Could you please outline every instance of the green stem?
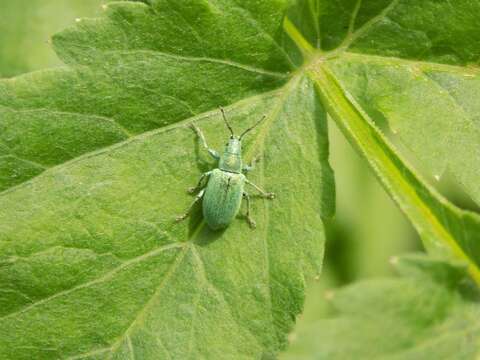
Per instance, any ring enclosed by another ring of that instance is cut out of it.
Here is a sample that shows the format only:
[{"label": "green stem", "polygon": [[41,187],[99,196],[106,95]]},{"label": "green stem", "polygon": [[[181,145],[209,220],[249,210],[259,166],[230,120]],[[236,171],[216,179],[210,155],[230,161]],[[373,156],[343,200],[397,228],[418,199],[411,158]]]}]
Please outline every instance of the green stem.
[{"label": "green stem", "polygon": [[328,67],[321,58],[307,67],[307,72],[316,84],[316,88],[324,106],[330,115],[336,122],[346,137],[367,161],[386,190],[410,220],[421,236],[426,248],[431,252],[463,260],[467,263],[469,272],[475,281],[480,285],[480,272],[479,268],[480,256],[479,238],[480,234],[480,221],[477,215],[456,208],[442,197],[415,173],[407,162],[396,153],[393,146],[374,124],[350,95],[342,87]]}]

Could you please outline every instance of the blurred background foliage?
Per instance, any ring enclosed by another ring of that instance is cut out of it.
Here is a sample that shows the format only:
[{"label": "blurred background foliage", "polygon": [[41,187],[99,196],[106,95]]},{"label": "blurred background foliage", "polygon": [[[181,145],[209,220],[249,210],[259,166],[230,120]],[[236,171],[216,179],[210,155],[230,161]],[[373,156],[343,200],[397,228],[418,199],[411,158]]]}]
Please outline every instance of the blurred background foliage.
[{"label": "blurred background foliage", "polygon": [[0,5],[0,77],[9,77],[27,72],[60,65],[59,61],[48,42],[53,34],[74,23],[76,18],[85,17],[93,17],[101,11],[101,4],[107,2],[99,0],[1,0]]},{"label": "blurred background foliage", "polygon": [[[391,275],[389,259],[393,256],[409,252],[421,250],[420,242],[413,229],[373,177],[366,165],[357,155],[331,121],[330,126],[331,162],[336,174],[337,194],[337,212],[335,217],[327,222],[328,240],[324,265],[324,271],[319,280],[310,280],[305,310],[290,338],[292,346],[281,358],[286,359],[309,359],[308,342],[301,338],[302,334],[312,334],[310,330],[317,321],[328,314],[328,299],[334,292],[336,288],[363,279]],[[62,65],[48,43],[52,34],[74,23],[76,18],[85,17],[95,17],[101,10],[101,6],[107,0],[20,0],[10,1],[2,0],[0,6],[0,77],[11,77],[27,72]],[[453,192],[450,197],[465,205],[461,194]],[[449,183],[443,184],[443,192],[448,192],[450,188]]]},{"label": "blurred background foliage", "polygon": [[328,236],[323,271],[320,278],[309,283],[304,312],[300,317],[294,330],[290,335],[290,347],[280,358],[284,360],[305,360],[315,358],[315,354],[311,354],[311,349],[317,348],[315,334],[322,330],[317,323],[330,314],[329,301],[335,294],[335,289],[361,280],[390,276],[394,274],[390,261],[394,257],[402,254],[423,251],[419,237],[413,228],[376,180],[364,161],[360,158],[336,127],[330,120],[330,140],[331,164],[335,172],[337,208],[335,217],[327,223]]}]

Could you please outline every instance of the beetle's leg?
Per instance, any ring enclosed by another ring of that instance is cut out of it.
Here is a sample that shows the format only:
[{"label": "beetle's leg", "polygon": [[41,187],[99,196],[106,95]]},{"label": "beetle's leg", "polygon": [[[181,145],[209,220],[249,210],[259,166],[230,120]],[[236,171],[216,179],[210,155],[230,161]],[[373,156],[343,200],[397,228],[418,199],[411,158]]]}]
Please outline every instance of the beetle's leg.
[{"label": "beetle's leg", "polygon": [[243,197],[245,198],[247,206],[247,214],[246,212],[247,221],[250,227],[253,229],[256,227],[256,223],[250,216],[250,208],[251,210],[250,202],[250,198],[248,194],[249,193],[243,192]]},{"label": "beetle's leg", "polygon": [[202,174],[196,186],[194,187],[189,188],[188,191],[191,194],[195,193],[198,190],[202,187],[202,183],[205,178],[210,176],[212,172],[213,171],[209,171],[207,172]]},{"label": "beetle's leg", "polygon": [[257,156],[253,158],[249,165],[244,165],[243,168],[243,172],[247,173],[255,169],[255,167],[256,163],[260,161],[260,156]]},{"label": "beetle's leg", "polygon": [[263,190],[253,183],[246,179],[246,183],[250,185],[256,189],[262,196],[269,199],[273,199],[275,196],[275,194],[273,193],[268,193]]},{"label": "beetle's leg", "polygon": [[204,135],[200,129],[194,124],[192,122],[191,127],[195,132],[200,139],[204,147],[208,152],[214,159],[219,160],[220,158],[220,156],[217,151],[214,150],[210,148],[209,147],[207,143]]},{"label": "beetle's leg", "polygon": [[203,189],[197,194],[194,200],[187,210],[183,215],[177,217],[175,221],[179,222],[186,219],[190,214],[193,208],[198,201],[201,200],[204,194],[205,190]]}]

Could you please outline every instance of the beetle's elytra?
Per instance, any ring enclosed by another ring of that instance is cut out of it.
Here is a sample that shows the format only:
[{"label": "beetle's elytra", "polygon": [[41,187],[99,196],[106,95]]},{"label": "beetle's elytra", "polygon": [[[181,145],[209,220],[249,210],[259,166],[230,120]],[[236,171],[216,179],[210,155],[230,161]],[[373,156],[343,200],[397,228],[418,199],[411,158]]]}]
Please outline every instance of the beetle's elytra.
[{"label": "beetle's elytra", "polygon": [[[255,160],[249,165],[243,165],[242,158],[242,138],[264,120],[265,116],[254,125],[246,130],[239,136],[235,136],[233,130],[228,122],[223,108],[220,108],[224,121],[231,134],[221,157],[218,152],[208,147],[205,137],[199,128],[192,124],[193,128],[202,142],[203,145],[210,155],[218,161],[218,168],[207,172],[202,175],[196,187],[188,189],[190,193],[198,192],[193,202],[184,215],[178,217],[177,222],[186,219],[194,206],[198,201],[202,200],[203,215],[206,222],[211,229],[216,230],[226,228],[239,212],[243,198],[245,198],[247,206],[247,220],[252,229],[256,226],[255,222],[250,215],[250,198],[247,192],[244,190],[245,184],[251,185],[264,197],[270,199],[274,199],[274,194],[266,192],[248,180],[244,174],[254,169]],[[206,187],[204,183],[207,179]]]}]

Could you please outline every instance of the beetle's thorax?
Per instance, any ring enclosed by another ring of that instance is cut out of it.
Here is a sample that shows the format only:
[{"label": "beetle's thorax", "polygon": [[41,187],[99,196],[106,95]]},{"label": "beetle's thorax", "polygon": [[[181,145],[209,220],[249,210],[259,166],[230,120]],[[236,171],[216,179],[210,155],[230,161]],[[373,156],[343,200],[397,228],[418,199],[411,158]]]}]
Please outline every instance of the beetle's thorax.
[{"label": "beetle's thorax", "polygon": [[221,157],[219,163],[219,169],[225,171],[236,173],[242,173],[242,156],[241,149],[242,147],[241,140],[236,137],[231,137],[226,145],[225,149]]}]

